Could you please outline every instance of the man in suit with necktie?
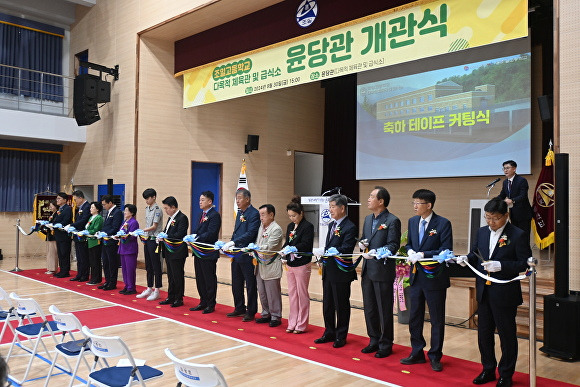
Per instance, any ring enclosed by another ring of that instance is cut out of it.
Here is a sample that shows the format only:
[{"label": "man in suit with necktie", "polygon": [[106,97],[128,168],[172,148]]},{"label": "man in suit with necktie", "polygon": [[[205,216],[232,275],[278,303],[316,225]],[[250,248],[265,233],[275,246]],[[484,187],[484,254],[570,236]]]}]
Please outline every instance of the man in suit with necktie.
[{"label": "man in suit with necktie", "polygon": [[498,197],[506,202],[508,206],[510,215],[510,220],[513,225],[524,231],[524,236],[529,244],[531,225],[531,220],[533,216],[533,211],[528,198],[528,192],[529,186],[527,180],[523,177],[516,174],[517,164],[514,160],[508,160],[503,163],[503,170],[506,177],[502,185],[502,189]]},{"label": "man in suit with necktie", "polygon": [[440,216],[433,212],[436,196],[431,190],[421,189],[414,192],[413,197],[414,210],[417,215],[409,219],[408,226],[408,243],[406,247],[408,255],[408,261],[412,266],[410,276],[410,311],[409,328],[411,339],[412,352],[408,357],[401,359],[400,363],[408,365],[426,362],[423,350],[426,344],[423,334],[425,302],[428,306],[431,323],[431,346],[428,352],[431,368],[438,373],[443,369],[441,362],[444,337],[446,292],[450,284],[446,263],[424,262],[419,262],[420,259],[432,257],[447,249],[451,251],[453,247],[452,230],[451,223],[445,218]]},{"label": "man in suit with necktie", "polygon": [[[60,278],[70,277],[70,264],[71,238],[67,231],[55,229],[54,232],[57,248],[57,252],[59,261],[59,272],[54,274],[55,277]],[[65,192],[58,192],[56,199],[57,204],[59,207],[57,213],[52,222],[53,226],[55,224],[68,225],[72,220],[72,208],[67,204],[68,196]]]},{"label": "man in suit with necktie", "polygon": [[[211,313],[215,311],[217,287],[217,283],[216,268],[219,257],[219,250],[215,250],[202,257],[194,257],[194,265],[197,289],[200,297],[200,302],[196,307],[190,308],[190,311],[198,311],[203,310],[203,314]],[[212,191],[205,191],[200,194],[199,205],[202,213],[198,222],[192,226],[192,234],[197,234],[196,242],[211,244],[215,244],[219,238],[219,233],[221,226],[221,217],[218,211],[213,207],[214,195]]]},{"label": "man in suit with necktie", "polygon": [[[245,322],[254,321],[257,310],[257,284],[254,270],[253,257],[249,254],[242,254],[233,258],[231,265],[232,279],[232,290],[235,308],[233,312],[227,314],[228,317],[234,317],[243,316],[242,321]],[[257,236],[260,225],[260,216],[258,210],[251,205],[251,195],[250,191],[244,188],[240,188],[236,193],[236,204],[238,208],[232,240],[227,243],[223,246],[223,250],[226,251],[234,247],[243,248],[256,241]],[[244,298],[244,284],[245,282],[247,297],[247,308]]]},{"label": "man in suit with necktie", "polygon": [[[90,212],[90,203],[85,199],[83,191],[76,190],[71,194],[76,204],[76,212],[75,221],[66,227],[64,228],[67,232],[69,227],[73,227],[77,231],[83,231],[91,215]],[[88,248],[87,240],[78,240],[78,237],[75,241],[75,247],[77,262],[77,275],[69,280],[74,281],[85,282],[89,280],[89,271]]]},{"label": "man in suit with necktie", "polygon": [[[106,291],[116,289],[120,259],[118,252],[118,241],[112,238],[103,241],[103,246],[101,254],[105,279],[105,283],[97,287]],[[102,195],[101,202],[106,213],[101,231],[109,236],[113,236],[119,231],[124,219],[123,212],[114,204],[112,195]]]},{"label": "man in suit with necktie", "polygon": [[[474,384],[484,384],[496,379],[495,370],[497,365],[500,377],[496,385],[500,387],[511,386],[518,353],[518,346],[516,334],[516,319],[517,307],[523,303],[520,281],[515,281],[501,284],[489,281],[477,276],[476,281],[476,296],[478,303],[478,342],[483,370],[473,381]],[[478,230],[477,238],[469,255],[458,257],[457,262],[464,267],[466,260],[481,273],[500,280],[509,280],[517,276],[528,268],[527,260],[532,254],[525,232],[508,222],[508,208],[507,203],[499,198],[494,198],[487,203],[484,208],[487,225]],[[502,354],[498,365],[495,355],[495,339],[494,335],[496,328],[499,334]]]},{"label": "man in suit with necktie", "polygon": [[369,345],[360,351],[364,353],[375,353],[375,357],[382,358],[389,356],[392,352],[392,347],[394,339],[393,312],[393,284],[395,276],[395,260],[386,258],[378,259],[369,254],[382,247],[387,248],[393,255],[399,250],[401,234],[401,222],[397,217],[388,211],[387,207],[390,201],[390,194],[384,187],[376,186],[369,196],[366,207],[373,212],[365,218],[361,240],[359,246],[363,252],[363,264],[361,280],[365,320],[370,341]]},{"label": "man in suit with necktie", "polygon": [[[345,271],[340,268],[335,257],[328,257],[324,263],[322,276],[323,286],[323,314],[325,329],[323,336],[313,341],[317,344],[332,342],[335,349],[345,346],[349,327],[351,308],[350,304],[351,282],[357,279],[355,268]],[[315,248],[314,255],[321,256],[331,248],[335,248],[340,254],[352,254],[357,241],[358,230],[356,226],[347,216],[347,200],[346,196],[338,194],[329,197],[329,210],[333,220],[329,225],[325,249]]]},{"label": "man in suit with necktie", "polygon": [[187,234],[189,223],[188,217],[178,209],[178,203],[175,197],[169,196],[162,201],[163,207],[165,212],[169,218],[164,230],[167,235],[166,239],[170,242],[176,242],[177,244],[173,246],[171,251],[165,246],[163,241],[160,241],[162,256],[166,259],[168,282],[168,298],[158,303],[162,305],[171,305],[171,307],[176,307],[183,306],[184,288],[184,268],[186,259],[188,255],[188,249],[187,244],[182,241]]}]

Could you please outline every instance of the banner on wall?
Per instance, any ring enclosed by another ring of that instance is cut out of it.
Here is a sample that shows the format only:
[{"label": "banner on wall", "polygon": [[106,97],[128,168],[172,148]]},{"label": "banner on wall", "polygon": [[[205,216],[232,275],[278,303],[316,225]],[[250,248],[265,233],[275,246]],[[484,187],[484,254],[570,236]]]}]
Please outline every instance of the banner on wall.
[{"label": "banner on wall", "polygon": [[555,242],[554,208],[555,200],[554,177],[554,166],[555,156],[550,144],[550,148],[548,152],[534,191],[533,209],[534,215],[532,222],[532,229],[535,243],[540,249],[544,249]]},{"label": "banner on wall", "polygon": [[428,0],[421,0],[412,3],[263,48],[176,74],[183,75],[184,88],[183,107],[187,108],[331,78],[447,53],[524,37],[528,35],[527,0]]}]

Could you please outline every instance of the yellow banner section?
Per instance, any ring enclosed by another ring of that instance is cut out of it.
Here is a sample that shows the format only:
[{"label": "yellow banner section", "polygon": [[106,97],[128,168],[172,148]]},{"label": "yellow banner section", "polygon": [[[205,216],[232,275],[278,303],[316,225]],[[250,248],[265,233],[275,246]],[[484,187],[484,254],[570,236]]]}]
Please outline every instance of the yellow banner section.
[{"label": "yellow banner section", "polygon": [[496,43],[527,36],[528,31],[527,12],[527,0],[444,0],[430,1],[422,0],[280,43],[258,50],[192,69],[176,75],[183,75],[184,85],[183,108],[191,107],[335,77],[484,45]]}]

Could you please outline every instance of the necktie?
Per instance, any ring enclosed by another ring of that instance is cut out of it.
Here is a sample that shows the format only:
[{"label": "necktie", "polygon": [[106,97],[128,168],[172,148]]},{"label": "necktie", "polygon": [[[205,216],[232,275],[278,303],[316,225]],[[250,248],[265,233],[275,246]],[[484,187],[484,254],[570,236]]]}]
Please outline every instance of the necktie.
[{"label": "necktie", "polygon": [[207,213],[204,211],[202,214],[201,218],[200,219],[200,223],[202,223],[204,219],[205,218]]},{"label": "necktie", "polygon": [[424,218],[421,222],[421,225],[419,231],[419,242],[421,243],[423,240],[425,234],[427,221]]},{"label": "necktie", "polygon": [[511,180],[508,180],[508,196],[512,197],[511,196],[512,182]]}]

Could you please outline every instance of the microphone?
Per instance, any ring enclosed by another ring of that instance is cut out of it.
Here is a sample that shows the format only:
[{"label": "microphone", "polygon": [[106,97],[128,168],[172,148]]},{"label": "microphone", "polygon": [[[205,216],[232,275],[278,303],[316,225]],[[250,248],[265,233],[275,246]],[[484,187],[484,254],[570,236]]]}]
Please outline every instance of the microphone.
[{"label": "microphone", "polygon": [[492,182],[487,185],[486,184],[486,188],[490,187],[494,185],[502,179],[500,178],[496,178],[496,179],[492,181]]},{"label": "microphone", "polygon": [[340,194],[340,189],[341,191],[342,187],[335,187],[331,189],[324,192],[321,196],[325,196],[325,195],[330,193],[337,192]]}]

